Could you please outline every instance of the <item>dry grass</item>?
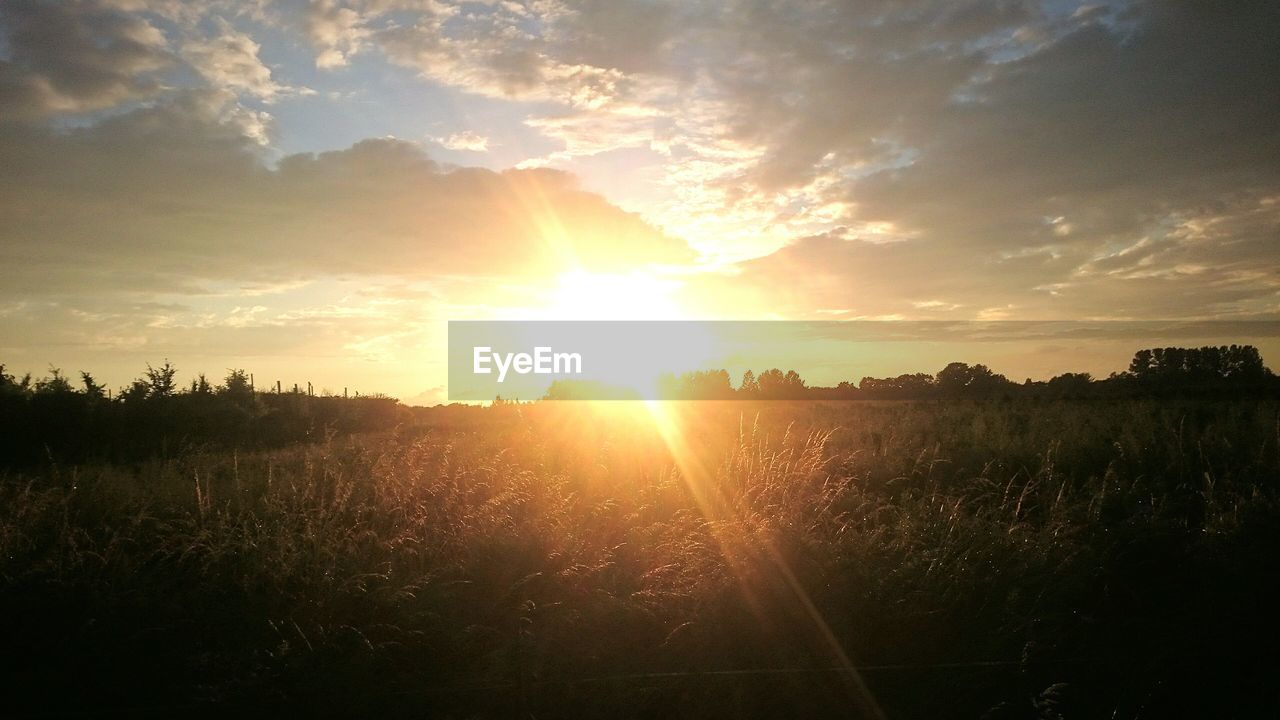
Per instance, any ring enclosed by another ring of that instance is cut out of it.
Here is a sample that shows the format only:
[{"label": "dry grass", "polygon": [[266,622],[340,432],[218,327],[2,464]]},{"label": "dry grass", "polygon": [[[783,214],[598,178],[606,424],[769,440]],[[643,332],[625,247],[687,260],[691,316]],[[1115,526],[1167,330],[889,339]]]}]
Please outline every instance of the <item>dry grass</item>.
[{"label": "dry grass", "polygon": [[1275,636],[1280,526],[1276,405],[1252,401],[1227,403],[794,404],[682,406],[664,434],[643,413],[597,412],[579,405],[477,409],[475,430],[415,428],[264,453],[195,455],[133,467],[53,467],[0,481],[0,636],[6,637],[5,692],[16,713],[283,708],[323,715],[374,714],[474,717],[826,716],[847,711],[896,717],[977,717],[988,708],[1009,717],[1153,717],[1165,712],[1247,717],[1278,707],[1266,680],[1278,669],[1265,639]]}]

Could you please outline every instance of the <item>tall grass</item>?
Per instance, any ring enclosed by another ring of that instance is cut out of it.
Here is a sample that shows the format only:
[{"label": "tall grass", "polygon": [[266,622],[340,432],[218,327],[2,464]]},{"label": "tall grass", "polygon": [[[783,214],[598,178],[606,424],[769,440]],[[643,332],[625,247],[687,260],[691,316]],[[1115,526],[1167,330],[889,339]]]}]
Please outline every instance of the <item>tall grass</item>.
[{"label": "tall grass", "polygon": [[451,717],[770,717],[884,713],[890,717],[1156,717],[1163,714],[1255,717],[1280,708],[1272,686],[1280,529],[1277,405],[1266,402],[1110,402],[893,404],[692,404],[674,409],[672,422],[689,449],[677,457],[647,417],[570,404],[479,409],[469,430],[417,427],[266,452],[195,454],[133,466],[49,467],[0,479],[0,629],[5,697],[16,714],[117,710],[163,715],[207,709],[280,710],[332,716],[388,714]]}]

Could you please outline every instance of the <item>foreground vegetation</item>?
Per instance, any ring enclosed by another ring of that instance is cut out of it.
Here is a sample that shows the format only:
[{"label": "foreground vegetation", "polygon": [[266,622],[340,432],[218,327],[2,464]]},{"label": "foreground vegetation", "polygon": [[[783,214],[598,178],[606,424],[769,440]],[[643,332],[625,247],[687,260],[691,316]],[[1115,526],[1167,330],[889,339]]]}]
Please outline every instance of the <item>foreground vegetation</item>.
[{"label": "foreground vegetation", "polygon": [[44,466],[7,472],[0,481],[0,636],[5,639],[0,681],[9,713],[24,715],[120,711],[133,715],[245,710],[338,716],[521,717],[1011,717],[1255,717],[1275,714],[1280,595],[1280,407],[1273,400],[1182,401],[1168,399],[911,403],[693,403],[656,408],[567,403],[451,409],[448,423],[426,417],[391,432],[325,439],[271,451],[197,450],[133,464]]}]

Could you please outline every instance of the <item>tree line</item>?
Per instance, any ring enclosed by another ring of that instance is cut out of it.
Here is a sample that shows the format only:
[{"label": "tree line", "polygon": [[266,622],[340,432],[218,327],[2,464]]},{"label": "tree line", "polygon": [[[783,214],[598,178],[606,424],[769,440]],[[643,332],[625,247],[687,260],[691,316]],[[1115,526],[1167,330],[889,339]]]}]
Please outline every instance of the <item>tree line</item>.
[{"label": "tree line", "polygon": [[[232,369],[217,383],[200,374],[185,384],[179,382],[176,368],[167,361],[158,367],[148,366],[141,376],[113,394],[89,373],[81,371],[78,384],[54,367],[45,378],[17,377],[0,364],[0,466],[55,461],[90,461],[131,462],[204,448],[273,447],[340,434],[378,430],[424,417],[390,397],[317,395],[308,389],[258,391],[246,370]],[[726,370],[709,370],[662,377],[658,396],[665,399],[818,400],[926,400],[1004,398],[1083,398],[1182,393],[1210,397],[1247,393],[1278,393],[1280,381],[1264,364],[1256,346],[1233,345],[1216,347],[1147,349],[1136,353],[1127,370],[1099,380],[1086,373],[1066,373],[1046,381],[1017,383],[983,365],[952,362],[934,375],[918,373],[886,378],[864,377],[856,384],[846,381],[831,387],[810,386],[795,370],[747,371],[735,387]],[[564,379],[553,384],[545,399],[627,399],[635,393]]]},{"label": "tree line", "polygon": [[[658,396],[663,399],[780,400],[826,399],[839,400],[904,400],[1018,397],[1065,398],[1177,393],[1209,395],[1227,393],[1280,391],[1276,376],[1266,367],[1257,348],[1249,344],[1192,348],[1156,348],[1137,351],[1128,369],[1100,379],[1089,374],[1068,372],[1044,381],[1014,382],[983,364],[951,363],[933,375],[924,372],[884,378],[864,377],[856,384],[845,380],[834,386],[809,386],[795,370],[769,369],[758,374],[748,369],[735,387],[729,373],[723,369],[664,375],[658,382]],[[577,387],[572,380],[555,382],[548,394],[547,399],[570,399],[576,397],[601,397],[597,388]]]},{"label": "tree line", "polygon": [[220,382],[212,382],[202,373],[185,385],[179,382],[177,369],[167,361],[157,367],[149,364],[140,377],[113,394],[90,373],[81,371],[78,384],[54,367],[46,377],[15,376],[0,363],[0,464],[17,465],[51,461],[91,461],[129,462],[202,448],[245,447],[273,447],[334,434],[388,428],[402,420],[406,411],[395,399],[379,395],[348,397],[314,393],[296,386],[289,392],[276,385],[275,392],[258,392],[246,370],[232,368]]}]

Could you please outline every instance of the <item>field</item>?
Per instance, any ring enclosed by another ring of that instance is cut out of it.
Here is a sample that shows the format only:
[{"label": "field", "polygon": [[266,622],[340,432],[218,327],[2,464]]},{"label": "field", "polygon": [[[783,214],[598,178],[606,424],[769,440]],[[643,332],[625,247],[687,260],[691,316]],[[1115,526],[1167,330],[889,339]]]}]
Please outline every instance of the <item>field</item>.
[{"label": "field", "polygon": [[1020,399],[1011,401],[539,404],[428,411],[388,432],[327,437],[274,450],[192,450],[131,464],[42,465],[6,471],[0,480],[0,688],[9,717],[116,713],[160,717],[233,711],[298,715],[467,718],[652,717],[1128,718],[1273,716],[1280,707],[1275,643],[1280,632],[1280,404],[1273,400]]}]

